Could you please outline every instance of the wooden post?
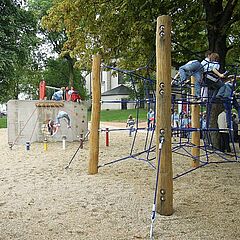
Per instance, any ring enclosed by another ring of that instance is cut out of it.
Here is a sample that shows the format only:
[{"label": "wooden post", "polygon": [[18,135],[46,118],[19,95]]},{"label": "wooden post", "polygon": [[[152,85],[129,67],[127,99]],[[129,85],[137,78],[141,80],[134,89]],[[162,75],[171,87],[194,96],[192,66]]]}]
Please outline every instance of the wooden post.
[{"label": "wooden post", "polygon": [[[171,215],[173,212],[173,184],[172,161],[171,136],[171,18],[168,16],[161,16],[157,19],[156,42],[156,65],[157,71],[156,94],[156,161],[158,165],[160,156],[160,172],[158,180],[157,193],[157,204],[156,208],[157,212],[163,215]],[[158,146],[161,146],[160,140],[163,136],[164,140],[161,149],[161,156]]]},{"label": "wooden post", "polygon": [[45,137],[43,142],[44,144],[44,151],[47,151],[48,147],[47,137],[46,139]]},{"label": "wooden post", "polygon": [[109,146],[109,128],[106,128],[106,146]]},{"label": "wooden post", "polygon": [[[192,155],[194,158],[192,162],[192,167],[197,167],[199,166],[200,154],[200,147],[199,149],[200,143],[200,131],[193,131],[192,134],[192,143],[194,147],[192,147]],[[200,128],[200,108],[199,104],[195,103],[197,104],[192,104],[191,108],[192,116],[191,122],[192,128]],[[192,75],[191,80],[191,85],[194,86],[195,80],[195,79]],[[192,96],[194,96],[195,91],[194,87],[192,87],[191,92]]]},{"label": "wooden post", "polygon": [[80,134],[80,139],[79,137],[80,143],[80,149],[83,149],[83,134]]},{"label": "wooden post", "polygon": [[90,156],[88,169],[88,173],[90,174],[94,174],[98,173],[99,143],[99,134],[100,116],[101,106],[100,102],[101,98],[100,75],[100,71],[101,57],[98,53],[97,55],[94,55],[93,59],[92,72],[93,76],[92,77],[92,110],[91,119],[90,140]]}]

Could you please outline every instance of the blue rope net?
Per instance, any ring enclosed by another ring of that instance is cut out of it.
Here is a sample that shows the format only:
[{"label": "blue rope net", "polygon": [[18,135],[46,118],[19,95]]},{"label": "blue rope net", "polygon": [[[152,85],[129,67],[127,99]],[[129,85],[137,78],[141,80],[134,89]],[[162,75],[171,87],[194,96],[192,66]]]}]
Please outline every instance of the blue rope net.
[{"label": "blue rope net", "polygon": [[[191,154],[191,150],[194,146],[200,149],[200,163],[199,167],[193,168],[186,170],[182,173],[178,173],[173,178],[177,178],[195,170],[210,163],[237,162],[239,157],[237,153],[233,135],[233,131],[232,124],[226,129],[220,129],[217,127],[210,127],[211,112],[214,105],[223,105],[227,111],[228,121],[232,122],[231,110],[233,106],[238,111],[240,120],[240,108],[238,103],[239,99],[235,93],[236,85],[236,77],[238,73],[238,66],[230,66],[229,73],[234,78],[231,99],[216,99],[216,92],[209,90],[207,96],[201,98],[201,100],[197,102],[193,101],[194,97],[191,93],[191,88],[194,86],[190,83],[183,83],[177,86],[172,86],[172,109],[186,109],[185,113],[189,118],[184,119],[183,111],[181,112],[177,126],[172,125],[172,134],[173,138],[172,145],[172,152],[186,158],[196,158]],[[101,167],[109,165],[125,160],[130,159],[140,160],[148,163],[151,167],[156,168],[154,163],[151,161],[155,159],[156,147],[153,142],[155,129],[155,119],[154,121],[152,130],[139,127],[139,108],[143,107],[147,108],[147,112],[151,107],[155,113],[156,107],[156,97],[155,84],[156,86],[155,70],[151,68],[147,65],[134,70],[125,70],[114,67],[103,65],[102,68],[109,70],[122,73],[128,81],[132,91],[132,98],[135,100],[123,100],[127,102],[135,102],[136,118],[136,125],[130,149],[129,155],[98,166]],[[224,130],[229,133],[232,149],[232,153],[225,153],[218,150],[213,144],[213,134],[219,132],[219,130]],[[201,125],[200,128],[195,128],[191,127],[190,112],[190,106],[194,104],[200,105],[201,112],[201,116],[205,115],[206,119],[203,120],[206,121],[205,126]],[[144,148],[139,152],[135,152],[135,147],[138,136],[140,130],[146,132]],[[200,132],[201,138],[202,140],[200,146],[195,146],[191,141],[192,132]],[[115,131],[126,130],[124,129],[113,129]],[[219,161],[213,160],[211,159],[219,159]]]}]

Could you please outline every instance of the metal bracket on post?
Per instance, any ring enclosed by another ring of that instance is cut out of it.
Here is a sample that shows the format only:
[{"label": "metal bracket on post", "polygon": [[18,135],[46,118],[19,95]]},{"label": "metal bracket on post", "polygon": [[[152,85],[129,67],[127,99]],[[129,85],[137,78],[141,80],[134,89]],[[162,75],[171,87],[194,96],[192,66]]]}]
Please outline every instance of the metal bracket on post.
[{"label": "metal bracket on post", "polygon": [[164,29],[165,31],[165,26],[164,25],[160,25],[159,29],[159,33],[160,37],[164,37],[165,33]]},{"label": "metal bracket on post", "polygon": [[165,86],[163,82],[161,82],[159,86],[160,86],[159,94],[162,95],[164,94],[164,88]]},{"label": "metal bracket on post", "polygon": [[160,129],[159,143],[159,149],[161,150],[162,149],[162,145],[165,139],[164,136],[165,132],[164,129]]},{"label": "metal bracket on post", "polygon": [[161,189],[160,192],[160,199],[161,201],[165,201],[166,199],[165,194],[167,192],[163,189]]}]

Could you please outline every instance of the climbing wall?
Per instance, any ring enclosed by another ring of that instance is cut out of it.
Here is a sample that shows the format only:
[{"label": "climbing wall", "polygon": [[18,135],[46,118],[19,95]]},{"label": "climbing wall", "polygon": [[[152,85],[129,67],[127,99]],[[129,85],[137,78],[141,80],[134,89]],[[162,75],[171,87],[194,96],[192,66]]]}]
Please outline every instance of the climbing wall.
[{"label": "climbing wall", "polygon": [[[26,100],[10,100],[7,104],[7,113],[8,141],[10,145],[11,143],[18,144],[24,144],[29,141],[30,142],[42,142],[46,138],[50,141],[56,142],[57,141],[62,141],[63,136],[66,136],[66,140],[70,142],[74,141],[78,141],[80,134],[85,135],[88,131],[87,108],[87,103],[83,101],[84,102],[79,103],[75,102],[57,101],[48,101]],[[63,119],[61,119],[61,125],[56,135],[52,136],[48,133],[47,128],[47,124],[49,119],[56,120],[57,113],[61,110],[67,112],[70,117],[71,121],[71,128],[67,128],[67,122]]]}]

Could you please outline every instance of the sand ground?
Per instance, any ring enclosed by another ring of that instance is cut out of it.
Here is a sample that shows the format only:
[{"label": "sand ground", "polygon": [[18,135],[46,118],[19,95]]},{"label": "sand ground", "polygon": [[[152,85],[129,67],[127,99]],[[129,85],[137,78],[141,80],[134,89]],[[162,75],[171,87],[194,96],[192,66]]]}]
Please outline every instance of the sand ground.
[{"label": "sand ground", "polygon": [[[7,143],[7,129],[0,129],[0,149],[1,153],[0,170],[0,240],[16,239],[20,240],[55,239],[67,239],[71,240],[80,239],[88,240],[129,239],[149,239],[156,172],[147,161],[143,161],[145,155],[125,160],[99,168],[99,173],[95,175],[88,175],[89,147],[89,141],[84,142],[84,148],[77,153],[69,168],[65,169],[79,145],[79,142],[68,143],[64,151],[61,143],[52,143],[48,145],[48,150],[44,151],[42,143],[33,143],[28,152],[23,145],[15,145],[11,151]],[[223,163],[221,164],[210,164],[174,180],[174,213],[170,216],[161,216],[157,214],[154,224],[154,239],[175,240],[192,239],[240,239],[240,163]],[[133,138],[128,136],[128,131],[118,132],[113,130],[110,134],[110,147],[105,147],[105,132],[100,133],[100,152],[99,161],[100,165],[129,155]],[[175,175],[190,169],[191,159],[173,153],[173,171]],[[143,151],[147,132],[142,131],[138,134],[133,152]],[[221,160],[218,156],[212,160]],[[109,126],[105,123],[103,127]]]}]

